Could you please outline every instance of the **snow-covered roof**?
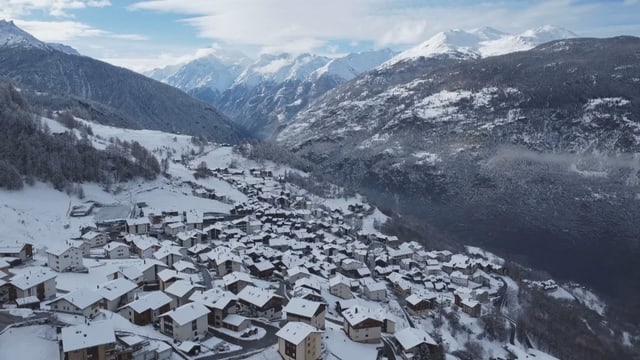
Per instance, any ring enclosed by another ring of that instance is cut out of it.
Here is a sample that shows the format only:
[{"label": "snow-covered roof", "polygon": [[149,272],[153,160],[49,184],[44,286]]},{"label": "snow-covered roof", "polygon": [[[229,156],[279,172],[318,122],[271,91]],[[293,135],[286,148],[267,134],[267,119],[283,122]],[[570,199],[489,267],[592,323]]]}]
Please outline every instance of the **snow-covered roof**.
[{"label": "snow-covered roof", "polygon": [[203,305],[199,303],[192,302],[179,307],[171,311],[161,315],[162,316],[168,316],[176,323],[181,326],[185,324],[189,323],[203,316],[205,316],[210,312],[208,308]]},{"label": "snow-covered roof", "polygon": [[107,321],[102,321],[100,322],[95,322],[62,328],[61,335],[63,348],[63,352],[69,352],[93,347],[101,345],[113,343],[116,342],[113,325]]},{"label": "snow-covered roof", "polygon": [[351,279],[349,279],[345,277],[340,274],[336,274],[334,277],[329,279],[329,284],[331,288],[340,284],[343,284],[349,287],[351,283]]},{"label": "snow-covered roof", "polygon": [[183,280],[178,280],[165,289],[165,292],[170,295],[173,295],[180,298],[186,295],[195,288],[202,287],[201,285],[194,284],[189,281]]},{"label": "snow-covered roof", "polygon": [[126,279],[118,278],[104,283],[98,286],[97,293],[104,298],[110,301],[112,301],[132,291],[138,287],[138,285]]},{"label": "snow-covered roof", "polygon": [[54,244],[47,248],[47,254],[50,254],[56,256],[60,256],[72,248],[76,247],[75,244],[71,244],[68,242],[62,242],[64,243],[60,243]]},{"label": "snow-covered roof", "polygon": [[197,302],[202,304],[210,308],[220,309],[224,309],[229,303],[229,302],[237,300],[237,296],[231,292],[223,290],[220,288],[214,288],[209,290],[200,292],[200,291],[194,292],[189,298],[190,301]]},{"label": "snow-covered roof", "polygon": [[87,240],[92,240],[100,236],[106,236],[103,234],[98,232],[92,231],[90,231],[82,235],[82,239]]},{"label": "snow-covered roof", "polygon": [[243,281],[249,283],[253,283],[251,277],[248,273],[240,272],[233,272],[223,276],[223,281],[225,286],[227,286],[234,283],[238,281]]},{"label": "snow-covered roof", "polygon": [[173,264],[173,268],[181,272],[188,269],[197,270],[196,266],[192,263],[188,261],[182,260],[179,261]]},{"label": "snow-covered roof", "polygon": [[259,307],[263,307],[268,301],[275,297],[279,297],[279,296],[268,290],[260,288],[251,285],[247,285],[238,295],[238,298],[244,301]]},{"label": "snow-covered roof", "polygon": [[11,244],[7,242],[0,242],[0,253],[18,253],[23,249],[26,244],[27,243],[18,243],[18,242]]},{"label": "snow-covered roof", "polygon": [[150,309],[152,310],[156,310],[170,303],[171,303],[172,299],[162,291],[153,291],[126,305],[123,307],[129,307],[139,314]]},{"label": "snow-covered roof", "polygon": [[253,266],[255,266],[258,271],[266,271],[274,268],[274,266],[271,262],[267,260],[264,260],[253,264]]},{"label": "snow-covered roof", "polygon": [[159,259],[165,258],[166,257],[170,255],[181,256],[182,256],[181,249],[180,247],[172,245],[164,245],[153,254],[154,258]]},{"label": "snow-covered roof", "polygon": [[323,304],[300,298],[292,298],[283,310],[288,314],[293,314],[309,318],[313,317],[314,315]]},{"label": "snow-covered roof", "polygon": [[227,247],[216,247],[211,251],[205,254],[209,259],[217,264],[221,264],[227,261],[242,263],[242,259],[237,255],[233,253],[231,249]]},{"label": "snow-covered roof", "polygon": [[126,244],[114,241],[107,244],[102,248],[107,251],[113,251],[119,248],[128,248],[128,246]]},{"label": "snow-covered roof", "polygon": [[408,303],[412,305],[416,305],[422,301],[426,301],[434,299],[437,297],[435,294],[431,293],[427,294],[412,294],[410,295],[405,299],[407,303]]},{"label": "snow-covered roof", "polygon": [[223,320],[224,323],[229,324],[233,326],[239,326],[244,322],[248,320],[249,319],[245,317],[237,314],[228,314]]},{"label": "snow-covered roof", "polygon": [[34,270],[18,275],[10,279],[10,283],[21,290],[25,290],[33,287],[37,285],[56,278],[56,273],[51,270],[47,268],[42,268],[38,269],[34,268]]},{"label": "snow-covered roof", "polygon": [[421,344],[437,345],[437,343],[427,332],[421,329],[410,327],[397,331],[394,335],[397,340],[405,351],[413,348]]},{"label": "snow-covered roof", "polygon": [[132,225],[140,225],[149,224],[150,222],[148,218],[146,217],[140,217],[142,218],[137,218],[133,219],[129,218],[125,220],[127,225],[131,226]]},{"label": "snow-covered roof", "polygon": [[134,235],[130,234],[125,236],[125,240],[128,242],[132,242],[138,248],[144,250],[150,248],[154,246],[159,246],[159,241],[155,238],[149,236],[141,235]]},{"label": "snow-covered roof", "polygon": [[176,271],[178,270],[170,269],[164,269],[160,271],[157,275],[160,280],[165,282],[169,280],[174,278],[183,279],[189,279],[191,275],[184,273]]},{"label": "snow-covered roof", "polygon": [[185,226],[186,225],[181,222],[174,222],[166,225],[168,228],[173,229],[177,229],[181,228]]},{"label": "snow-covered roof", "polygon": [[342,315],[347,322],[352,326],[355,326],[359,324],[368,319],[373,320],[380,322],[379,318],[377,313],[371,311],[371,309],[356,305],[342,312]]},{"label": "snow-covered roof", "polygon": [[305,323],[299,322],[289,322],[281,329],[275,335],[283,339],[288,342],[297,345],[306,339],[310,334],[315,333],[320,331],[314,327]]},{"label": "snow-covered roof", "polygon": [[374,279],[370,278],[365,278],[361,280],[361,282],[362,286],[367,288],[370,291],[385,291],[386,289],[386,284],[382,282],[376,281]]},{"label": "snow-covered roof", "polygon": [[53,303],[63,299],[80,309],[85,309],[103,299],[96,291],[89,289],[85,288],[81,288],[66,294],[50,302]]}]

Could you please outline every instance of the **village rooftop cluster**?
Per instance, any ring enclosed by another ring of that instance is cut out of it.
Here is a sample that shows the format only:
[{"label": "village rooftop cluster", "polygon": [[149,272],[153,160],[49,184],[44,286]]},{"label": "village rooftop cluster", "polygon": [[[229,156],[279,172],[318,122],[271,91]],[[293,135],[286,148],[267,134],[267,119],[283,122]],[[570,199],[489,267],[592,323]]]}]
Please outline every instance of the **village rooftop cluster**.
[{"label": "village rooftop cluster", "polygon": [[[233,203],[230,213],[196,211],[186,208],[157,208],[152,202],[112,207],[88,203],[72,208],[70,216],[94,218],[94,226],[82,229],[76,238],[57,241],[38,253],[31,244],[0,239],[0,306],[7,308],[27,308],[55,314],[59,322],[59,359],[99,358],[104,359],[170,359],[176,352],[191,358],[226,352],[238,354],[251,351],[238,345],[267,339],[283,359],[315,360],[344,350],[337,347],[364,344],[382,353],[391,349],[397,357],[408,359],[419,353],[437,354],[447,350],[447,340],[416,325],[438,308],[455,307],[471,319],[484,315],[505,288],[503,263],[474,247],[465,254],[425,249],[422,245],[382,234],[374,225],[381,214],[363,199],[322,201],[263,168],[242,169],[207,169],[209,175],[224,181],[247,196],[247,201],[235,203],[212,189],[191,183],[192,196]],[[59,283],[74,281],[73,291],[61,291]],[[119,316],[133,325],[123,332]],[[107,271],[94,284],[96,271]],[[336,345],[335,338],[347,345]]]}]

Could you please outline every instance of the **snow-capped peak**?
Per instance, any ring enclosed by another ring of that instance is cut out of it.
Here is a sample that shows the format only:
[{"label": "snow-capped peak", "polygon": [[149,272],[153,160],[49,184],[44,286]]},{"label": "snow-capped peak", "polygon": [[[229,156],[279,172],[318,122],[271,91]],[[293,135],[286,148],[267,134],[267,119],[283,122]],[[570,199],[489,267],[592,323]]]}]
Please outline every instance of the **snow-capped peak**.
[{"label": "snow-capped peak", "polygon": [[528,30],[520,34],[521,37],[526,38],[533,42],[535,42],[539,45],[548,42],[556,40],[572,38],[578,37],[578,35],[564,28],[552,25],[546,25],[537,28]]},{"label": "snow-capped peak", "polygon": [[490,27],[485,27],[468,31],[456,29],[438,33],[426,41],[401,53],[384,64],[383,67],[389,66],[402,61],[417,59],[421,57],[427,57],[447,56],[454,59],[468,59],[506,54],[512,52],[528,50],[536,46],[550,41],[576,37],[577,35],[570,31],[556,26],[548,25],[528,30],[520,34],[509,34]]},{"label": "snow-capped peak", "polygon": [[303,80],[308,78],[314,71],[323,66],[331,60],[327,57],[305,53],[297,56],[284,53],[279,55],[265,54],[263,55],[243,72],[235,81],[235,85],[245,85],[251,87],[256,85],[264,81],[270,81],[280,83],[289,80]]},{"label": "snow-capped peak", "polygon": [[39,48],[47,48],[46,44],[32,36],[32,35],[17,27],[13,21],[0,20],[0,47],[5,46],[27,46]]},{"label": "snow-capped peak", "polygon": [[311,76],[312,78],[316,79],[324,75],[334,75],[348,81],[360,74],[375,68],[376,67],[392,58],[395,54],[391,49],[383,49],[381,50],[369,51],[357,53],[352,53],[341,57],[335,58],[330,61],[322,67],[314,71]]},{"label": "snow-capped peak", "polygon": [[81,55],[73,48],[64,44],[52,43],[46,43],[39,40],[27,32],[18,27],[13,21],[0,20],[0,47],[9,47],[18,46],[52,50],[58,51],[73,55]]}]

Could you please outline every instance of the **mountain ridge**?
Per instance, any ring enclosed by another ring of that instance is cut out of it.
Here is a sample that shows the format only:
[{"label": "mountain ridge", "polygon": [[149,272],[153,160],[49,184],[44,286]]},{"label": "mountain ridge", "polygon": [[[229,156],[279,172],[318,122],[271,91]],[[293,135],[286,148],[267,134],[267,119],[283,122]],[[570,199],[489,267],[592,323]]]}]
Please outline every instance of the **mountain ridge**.
[{"label": "mountain ridge", "polygon": [[221,142],[230,142],[234,143],[247,136],[244,131],[235,125],[211,105],[196,100],[178,89],[151,79],[135,72],[94,59],[64,52],[44,43],[20,29],[14,23],[5,21],[0,24],[0,39],[6,39],[0,46],[0,78],[19,87],[26,96],[39,102],[55,102],[64,109],[79,102],[95,103],[110,115],[120,126],[172,131],[208,137]]}]

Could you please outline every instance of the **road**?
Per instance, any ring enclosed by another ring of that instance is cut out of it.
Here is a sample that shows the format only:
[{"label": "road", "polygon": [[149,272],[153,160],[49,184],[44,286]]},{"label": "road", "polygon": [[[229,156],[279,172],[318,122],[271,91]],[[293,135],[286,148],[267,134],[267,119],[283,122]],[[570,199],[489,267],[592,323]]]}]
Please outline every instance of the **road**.
[{"label": "road", "polygon": [[264,328],[266,330],[266,334],[263,338],[256,340],[241,340],[220,332],[214,328],[210,327],[210,332],[214,334],[217,337],[231,344],[237,345],[243,348],[240,350],[201,357],[198,360],[215,360],[237,356],[240,357],[245,354],[253,352],[257,350],[262,350],[277,344],[278,340],[276,333],[281,328],[261,322],[252,320],[252,325]]}]

